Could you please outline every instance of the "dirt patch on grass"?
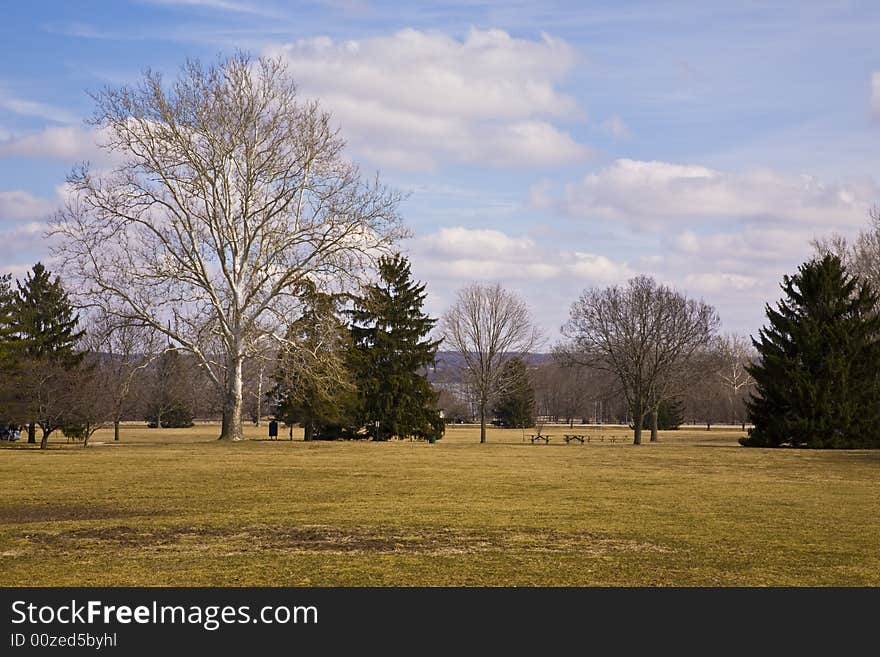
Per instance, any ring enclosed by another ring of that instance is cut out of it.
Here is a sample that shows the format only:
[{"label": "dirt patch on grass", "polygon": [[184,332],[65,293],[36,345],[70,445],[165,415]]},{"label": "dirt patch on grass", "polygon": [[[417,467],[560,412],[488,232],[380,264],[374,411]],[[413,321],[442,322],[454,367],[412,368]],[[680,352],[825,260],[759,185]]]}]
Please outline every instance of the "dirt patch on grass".
[{"label": "dirt patch on grass", "polygon": [[302,526],[260,526],[243,528],[197,527],[136,528],[127,526],[85,528],[56,532],[34,532],[23,537],[30,542],[63,550],[74,550],[91,547],[154,549],[217,549],[225,552],[276,551],[297,551],[343,553],[406,553],[436,555],[466,554],[493,551],[518,551],[525,552],[603,554],[645,550],[657,552],[673,552],[671,548],[646,542],[592,533],[567,533],[530,528],[486,531],[444,528],[415,528],[409,529],[373,527],[342,528],[322,525]]},{"label": "dirt patch on grass", "polygon": [[96,505],[58,504],[50,506],[34,506],[20,505],[12,507],[0,507],[0,524],[16,524],[81,520],[100,520],[159,515],[155,512],[135,511],[122,510],[117,507]]}]

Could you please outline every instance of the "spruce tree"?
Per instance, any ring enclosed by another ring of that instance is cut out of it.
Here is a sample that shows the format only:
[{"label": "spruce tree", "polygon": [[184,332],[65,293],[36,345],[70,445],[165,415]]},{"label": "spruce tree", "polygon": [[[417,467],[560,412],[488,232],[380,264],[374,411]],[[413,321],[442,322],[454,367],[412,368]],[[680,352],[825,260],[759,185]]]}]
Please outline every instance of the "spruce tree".
[{"label": "spruce tree", "polygon": [[14,329],[21,343],[22,354],[25,358],[40,360],[44,359],[71,365],[78,363],[82,355],[76,352],[76,344],[84,332],[77,331],[78,319],[58,276],[52,279],[50,272],[39,261],[33,267],[23,283],[17,283],[17,295],[14,308]]},{"label": "spruce tree", "polygon": [[783,277],[782,289],[786,295],[774,309],[767,305],[766,312],[769,324],[760,330],[758,339],[752,339],[760,357],[758,362],[748,368],[756,383],[756,391],[747,404],[753,428],[740,442],[748,446],[776,447],[786,445],[820,448],[849,448],[880,447],[880,341],[880,317],[877,312],[877,296],[869,285],[847,274],[837,256],[826,256],[801,265],[797,274]]},{"label": "spruce tree", "polygon": [[513,358],[505,363],[501,377],[502,387],[495,406],[493,412],[499,422],[506,428],[524,428],[534,426],[535,404],[534,390],[529,379],[525,364],[521,358]]},{"label": "spruce tree", "polygon": [[[38,262],[32,268],[23,282],[17,282],[17,292],[13,306],[12,330],[18,343],[19,366],[35,373],[68,370],[80,364],[83,354],[76,351],[76,344],[85,332],[77,330],[78,317],[58,276],[53,277],[43,264]],[[35,420],[32,414],[28,427],[28,443],[35,443]],[[42,446],[45,447],[46,440],[53,427],[43,426]],[[39,390],[31,390],[28,402],[34,402]],[[36,376],[35,379],[49,381],[53,376]]]},{"label": "spruce tree", "polygon": [[14,322],[16,296],[12,284],[12,278],[10,274],[0,275],[0,367],[5,373],[14,364],[17,347]]},{"label": "spruce tree", "polygon": [[437,408],[437,396],[427,379],[427,370],[434,362],[439,341],[426,339],[436,322],[421,311],[426,297],[425,284],[412,281],[409,260],[399,255],[381,258],[378,267],[379,281],[364,288],[362,297],[355,300],[352,311],[352,347],[350,360],[358,391],[360,422],[376,440],[412,436],[425,438],[442,435],[443,423]]}]

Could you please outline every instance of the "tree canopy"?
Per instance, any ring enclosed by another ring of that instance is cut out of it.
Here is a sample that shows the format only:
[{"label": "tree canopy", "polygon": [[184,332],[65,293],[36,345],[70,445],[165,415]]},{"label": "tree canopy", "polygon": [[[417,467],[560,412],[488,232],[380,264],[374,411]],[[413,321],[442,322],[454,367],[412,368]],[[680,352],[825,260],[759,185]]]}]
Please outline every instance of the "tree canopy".
[{"label": "tree canopy", "polygon": [[878,297],[870,285],[847,273],[837,255],[827,255],[801,265],[795,275],[783,277],[782,288],[785,296],[773,307],[766,305],[767,323],[753,343],[759,354],[758,362],[748,367],[757,388],[748,403],[749,416],[754,426],[741,443],[748,446],[775,447],[786,445],[820,448],[847,448],[880,447],[880,318],[877,313]]}]

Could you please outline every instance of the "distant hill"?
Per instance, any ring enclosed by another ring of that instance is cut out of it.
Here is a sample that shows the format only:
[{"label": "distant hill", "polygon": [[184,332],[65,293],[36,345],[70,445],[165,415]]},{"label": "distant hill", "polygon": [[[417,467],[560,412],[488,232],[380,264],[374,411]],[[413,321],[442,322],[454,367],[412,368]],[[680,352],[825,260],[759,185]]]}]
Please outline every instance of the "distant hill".
[{"label": "distant hill", "polygon": [[[459,352],[449,351],[437,351],[436,366],[427,372],[429,381],[459,382],[460,378],[460,373],[464,365],[464,359]],[[552,355],[548,353],[529,353],[526,357],[528,361],[533,364],[540,364],[551,359]]]}]

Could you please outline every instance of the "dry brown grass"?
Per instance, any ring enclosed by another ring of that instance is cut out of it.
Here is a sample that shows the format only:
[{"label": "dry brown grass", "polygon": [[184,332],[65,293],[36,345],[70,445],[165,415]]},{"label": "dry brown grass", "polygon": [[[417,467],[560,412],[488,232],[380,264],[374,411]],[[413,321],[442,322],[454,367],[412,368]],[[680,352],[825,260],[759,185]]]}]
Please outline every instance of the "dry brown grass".
[{"label": "dry brown grass", "polygon": [[[409,441],[304,443],[298,430],[294,442],[253,440],[238,444],[219,444],[217,425],[201,425],[188,430],[153,430],[140,426],[123,427],[123,441],[113,444],[111,431],[98,432],[88,450],[57,439],[43,452],[16,443],[0,450],[0,475],[6,494],[0,504],[0,585],[868,585],[880,585],[880,453],[855,451],[756,450],[738,447],[736,429],[664,431],[658,444],[633,447],[624,428],[576,431],[607,439],[566,445],[561,439],[568,427],[544,427],[553,437],[550,444],[531,444],[521,431],[490,429],[488,445],[479,445],[477,428],[455,426],[435,445]],[[267,429],[249,426],[248,435],[262,439]]]}]

